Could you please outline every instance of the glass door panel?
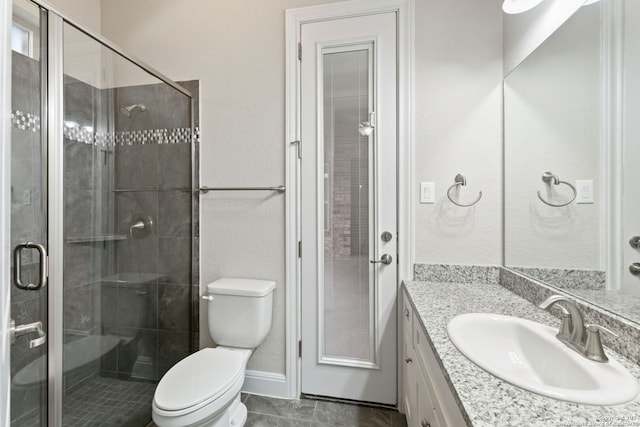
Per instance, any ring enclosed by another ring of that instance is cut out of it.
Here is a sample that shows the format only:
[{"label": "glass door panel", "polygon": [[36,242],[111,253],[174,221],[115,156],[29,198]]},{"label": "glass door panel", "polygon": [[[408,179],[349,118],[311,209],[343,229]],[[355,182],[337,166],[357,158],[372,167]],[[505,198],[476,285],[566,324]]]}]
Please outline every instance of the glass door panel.
[{"label": "glass door panel", "polygon": [[340,359],[352,359],[373,362],[374,339],[373,308],[375,276],[369,262],[371,242],[372,206],[370,194],[373,190],[371,169],[372,159],[372,139],[366,127],[371,125],[369,116],[372,110],[371,45],[325,48],[322,55],[323,85],[324,135],[324,211],[324,278],[322,299],[324,332],[319,348],[324,348],[323,359],[329,363],[336,363]]},{"label": "glass door panel", "polygon": [[72,25],[64,23],[64,223],[63,366],[64,372],[63,425],[120,425],[143,426],[151,421],[151,404],[156,383],[170,367],[190,353],[191,263],[191,99]]},{"label": "glass door panel", "polygon": [[45,117],[42,106],[45,102],[46,88],[43,80],[46,76],[46,57],[40,50],[46,39],[45,27],[46,13],[33,3],[24,1],[13,1],[12,46],[12,82],[11,177],[11,249],[14,255],[11,292],[11,317],[15,324],[11,349],[11,426],[47,425],[47,347],[46,343],[47,313],[46,258],[41,251],[47,248],[47,213],[46,168],[47,162],[45,128]]}]

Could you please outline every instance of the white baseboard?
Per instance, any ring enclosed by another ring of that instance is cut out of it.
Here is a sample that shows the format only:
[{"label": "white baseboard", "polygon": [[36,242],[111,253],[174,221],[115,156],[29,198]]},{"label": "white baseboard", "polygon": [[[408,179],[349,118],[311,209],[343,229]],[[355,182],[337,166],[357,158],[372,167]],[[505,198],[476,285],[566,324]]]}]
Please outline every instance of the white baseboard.
[{"label": "white baseboard", "polygon": [[251,394],[255,394],[281,398],[286,399],[291,397],[288,394],[288,386],[285,374],[280,374],[262,371],[247,370],[245,373],[245,379],[242,391]]}]

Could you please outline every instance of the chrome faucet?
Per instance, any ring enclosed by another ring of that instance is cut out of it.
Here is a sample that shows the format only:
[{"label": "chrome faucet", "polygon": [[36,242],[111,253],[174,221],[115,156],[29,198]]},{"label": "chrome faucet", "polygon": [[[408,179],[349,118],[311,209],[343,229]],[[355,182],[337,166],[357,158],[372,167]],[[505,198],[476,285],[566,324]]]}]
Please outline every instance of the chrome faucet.
[{"label": "chrome faucet", "polygon": [[608,359],[604,351],[600,337],[600,330],[608,333],[615,337],[619,336],[608,329],[598,325],[589,325],[584,323],[583,316],[578,307],[574,302],[561,295],[553,295],[538,305],[540,308],[549,310],[555,303],[563,303],[557,305],[561,311],[561,324],[560,329],[556,337],[563,343],[583,356],[591,360],[606,363]]}]

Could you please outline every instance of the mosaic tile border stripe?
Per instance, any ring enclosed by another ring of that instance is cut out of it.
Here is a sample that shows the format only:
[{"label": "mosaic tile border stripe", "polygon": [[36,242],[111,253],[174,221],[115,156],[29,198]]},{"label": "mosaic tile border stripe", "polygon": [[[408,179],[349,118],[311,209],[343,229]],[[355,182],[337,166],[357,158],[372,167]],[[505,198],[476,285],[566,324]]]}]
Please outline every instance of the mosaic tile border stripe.
[{"label": "mosaic tile border stripe", "polygon": [[11,122],[14,128],[21,130],[27,130],[33,132],[38,132],[40,129],[40,117],[36,115],[18,110],[11,112]]},{"label": "mosaic tile border stripe", "polygon": [[[169,144],[187,144],[200,142],[200,132],[197,126],[192,135],[191,128],[156,129],[129,131],[112,132],[104,133],[94,132],[91,128],[65,124],[63,128],[64,138],[74,141],[96,146],[105,147],[140,145],[149,145],[154,144],[158,145]],[[40,131],[40,118],[36,115],[17,110],[11,113],[11,121],[14,128],[25,131],[36,132]]]}]

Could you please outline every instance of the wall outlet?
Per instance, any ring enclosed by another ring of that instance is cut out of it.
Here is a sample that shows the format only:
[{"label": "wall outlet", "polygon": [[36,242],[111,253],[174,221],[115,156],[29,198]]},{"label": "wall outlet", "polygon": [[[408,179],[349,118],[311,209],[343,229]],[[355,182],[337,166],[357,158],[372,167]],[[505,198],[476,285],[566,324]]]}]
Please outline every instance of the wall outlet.
[{"label": "wall outlet", "polygon": [[577,191],[576,202],[578,204],[594,204],[594,191],[593,180],[576,180],[576,193]]},{"label": "wall outlet", "polygon": [[420,203],[425,204],[433,204],[435,199],[434,193],[435,189],[435,186],[433,182],[420,182]]}]

